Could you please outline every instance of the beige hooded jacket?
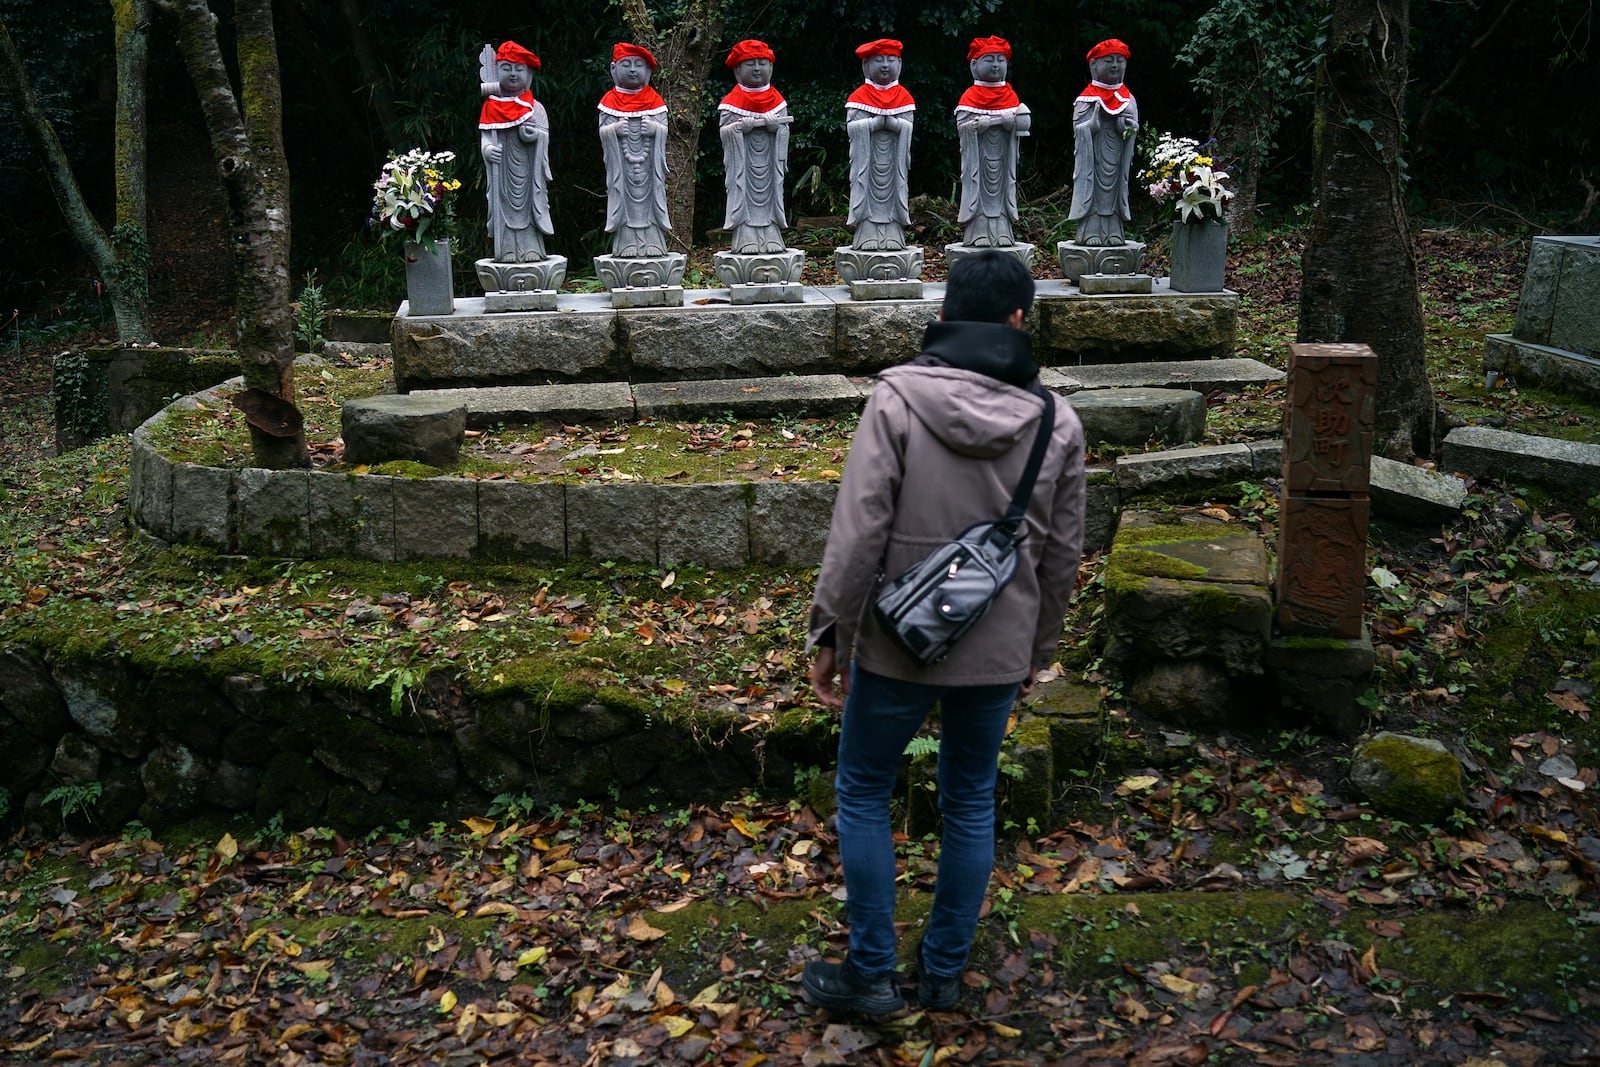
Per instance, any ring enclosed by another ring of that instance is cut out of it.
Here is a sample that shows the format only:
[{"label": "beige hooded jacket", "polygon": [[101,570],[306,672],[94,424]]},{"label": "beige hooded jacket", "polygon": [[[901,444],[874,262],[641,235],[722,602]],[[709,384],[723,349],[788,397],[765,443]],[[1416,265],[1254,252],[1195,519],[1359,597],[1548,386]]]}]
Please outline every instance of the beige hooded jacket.
[{"label": "beige hooded jacket", "polygon": [[[809,621],[808,649],[832,642],[840,672],[847,673],[852,659],[865,669],[890,678],[938,685],[988,685],[1021,682],[1053,661],[1080,557],[1085,507],[1084,436],[1071,406],[1057,398],[1054,430],[1026,511],[1016,575],[986,614],[944,660],[923,668],[881,630],[870,610],[881,576],[895,576],[973,524],[997,519],[1005,512],[1025,466],[1044,403],[1025,389],[986,374],[919,358],[917,363],[884,370],[870,397],[852,444],[834,510]],[[1031,377],[1036,371],[1027,355],[1026,334],[1005,326],[973,323],[938,323],[948,340],[1000,338],[999,350],[1021,350],[1002,357]]]}]

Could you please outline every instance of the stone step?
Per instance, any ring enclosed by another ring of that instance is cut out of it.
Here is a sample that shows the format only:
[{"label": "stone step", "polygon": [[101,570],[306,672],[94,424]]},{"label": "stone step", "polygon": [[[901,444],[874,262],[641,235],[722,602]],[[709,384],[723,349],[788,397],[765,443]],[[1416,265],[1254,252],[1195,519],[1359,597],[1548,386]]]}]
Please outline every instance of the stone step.
[{"label": "stone step", "polygon": [[1495,386],[1499,377],[1509,377],[1522,386],[1536,385],[1573,394],[1592,401],[1600,400],[1600,360],[1580,353],[1517,339],[1511,334],[1490,334],[1485,336],[1484,369],[1491,389]]},{"label": "stone step", "polygon": [[1452,429],[1443,443],[1441,470],[1514,485],[1538,485],[1558,490],[1567,498],[1583,501],[1600,493],[1600,446],[1521,434],[1484,427],[1469,426]]},{"label": "stone step", "polygon": [[1141,446],[1152,440],[1178,444],[1199,441],[1204,433],[1206,410],[1204,395],[1192,389],[1112,388],[1078,391],[1066,398],[1081,419],[1087,443]]},{"label": "stone step", "polygon": [[545,420],[555,420],[578,424],[612,423],[632,420],[637,416],[633,393],[626,382],[461,388],[456,389],[414,390],[408,395],[416,397],[452,399],[466,407],[468,428],[482,429],[500,425],[522,425]]},{"label": "stone step", "polygon": [[1066,392],[1101,389],[1150,387],[1191,389],[1203,393],[1214,391],[1233,392],[1249,386],[1285,380],[1285,372],[1251,358],[1227,358],[1221,359],[1047,367],[1041,371],[1041,381],[1047,387]]},{"label": "stone step", "polygon": [[[413,390],[408,396],[452,401],[466,407],[469,428],[480,429],[500,425],[523,425],[546,420],[590,424],[629,421],[642,417],[699,419],[729,413],[741,419],[801,413],[820,415],[860,410],[872,385],[837,374],[820,374],[640,383],[615,382]],[[1205,401],[1199,390],[1101,385],[1118,379],[1112,372],[1090,378],[1098,384],[1083,388],[1081,381],[1066,382],[1049,368],[1040,374],[1045,385],[1064,392],[1079,415],[1090,444],[1142,445],[1153,439],[1176,445],[1198,441],[1205,430]],[[1238,372],[1200,383],[1244,380]],[[1182,376],[1191,379],[1204,376],[1176,365]],[[1111,371],[1115,368],[1083,367],[1077,371]],[[1216,362],[1255,363],[1252,359]]]},{"label": "stone step", "polygon": [[730,411],[741,418],[759,418],[803,412],[808,415],[831,414],[859,410],[866,398],[867,388],[836,374],[747,378],[634,384],[632,388],[639,415],[666,418],[700,418]]}]

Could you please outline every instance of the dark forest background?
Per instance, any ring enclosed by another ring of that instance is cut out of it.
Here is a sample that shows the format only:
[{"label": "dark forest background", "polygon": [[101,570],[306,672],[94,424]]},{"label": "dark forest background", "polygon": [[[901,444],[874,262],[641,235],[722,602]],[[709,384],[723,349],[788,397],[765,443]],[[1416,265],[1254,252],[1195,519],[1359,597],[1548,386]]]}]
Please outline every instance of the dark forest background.
[{"label": "dark forest background", "polygon": [[[457,263],[482,253],[482,167],[476,150],[477,56],[482,44],[514,39],[542,56],[533,88],[552,116],[554,250],[571,257],[576,274],[605,246],[603,169],[595,131],[595,103],[607,87],[611,44],[628,36],[619,7],[596,0],[499,4],[437,0],[284,0],[276,6],[291,190],[295,287],[315,269],[335,304],[385,306],[401,297],[397,258],[367,228],[372,183],[390,150],[422,147],[457,151],[463,180]],[[1132,46],[1128,82],[1139,102],[1147,145],[1162,131],[1207,138],[1220,100],[1204,69],[1210,50],[1200,19],[1224,5],[1178,0],[985,0],[969,2],[731,0],[722,43],[760,36],[777,50],[776,82],[796,117],[789,170],[791,221],[842,215],[847,195],[843,100],[861,77],[852,49],[864,40],[893,35],[906,43],[905,83],[920,104],[910,183],[923,213],[937,224],[955,191],[957,150],[950,110],[969,79],[964,52],[970,37],[997,33],[1015,46],[1012,82],[1035,115],[1019,178],[1035,236],[1060,237],[1071,170],[1070,102],[1086,80],[1085,50],[1110,35]],[[1600,80],[1592,60],[1593,0],[1413,0],[1407,156],[1411,213],[1434,225],[1478,226],[1534,232],[1595,227],[1594,185],[1600,182]],[[164,21],[158,19],[151,50],[149,107],[152,291],[155,304],[226,302],[230,272],[225,213],[196,103]],[[0,0],[0,9],[100,218],[112,213],[114,68],[109,4]],[[0,100],[0,313],[46,320],[95,303],[97,279],[70,236],[7,100]],[[1318,54],[1320,5],[1308,2],[1272,44],[1281,103],[1260,181],[1261,225],[1291,225],[1309,203],[1313,71]],[[714,121],[702,141],[694,242],[720,222],[722,185]],[[1135,233],[1166,228],[1166,214],[1136,195]],[[1230,89],[1225,102],[1270,109],[1267,97]],[[707,113],[730,77],[717,63]],[[671,25],[672,3],[651,5],[661,25]],[[216,4],[226,32],[230,5]]]}]

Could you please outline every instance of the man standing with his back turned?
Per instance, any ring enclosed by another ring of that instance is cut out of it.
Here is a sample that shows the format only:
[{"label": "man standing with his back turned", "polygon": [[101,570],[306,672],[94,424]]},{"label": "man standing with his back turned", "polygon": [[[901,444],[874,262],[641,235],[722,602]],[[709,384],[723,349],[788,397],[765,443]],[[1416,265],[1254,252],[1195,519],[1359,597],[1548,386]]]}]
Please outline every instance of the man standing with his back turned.
[{"label": "man standing with his back turned", "polygon": [[1015,577],[969,633],[941,660],[922,667],[881,628],[871,610],[879,574],[895,577],[970,526],[1001,516],[1020,482],[1044,408],[1024,321],[1035,295],[1032,275],[1014,256],[986,250],[953,263],[939,320],[928,325],[921,355],[880,375],[856,431],[837,498],[809,622],[812,690],[825,705],[843,708],[837,772],[837,830],[848,897],[849,953],[844,962],[810,962],[802,975],[803,996],[824,1009],[882,1016],[904,1006],[894,975],[897,954],[894,914],[897,872],[888,810],[902,753],[936,703],[941,708],[937,793],[943,824],[936,890],[917,955],[919,1002],[929,1010],[950,1010],[956,1003],[994,859],[997,758],[1015,700],[1031,691],[1037,671],[1052,663],[1080,557],[1085,505],[1083,428],[1069,405],[1061,402],[1022,524]]}]

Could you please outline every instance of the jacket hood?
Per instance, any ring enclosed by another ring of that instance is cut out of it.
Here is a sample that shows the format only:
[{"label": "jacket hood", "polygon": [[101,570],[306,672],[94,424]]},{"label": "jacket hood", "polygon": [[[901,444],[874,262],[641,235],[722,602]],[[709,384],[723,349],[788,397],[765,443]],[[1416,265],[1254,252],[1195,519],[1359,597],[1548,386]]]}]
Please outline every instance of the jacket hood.
[{"label": "jacket hood", "polygon": [[986,375],[1025,390],[1038,374],[1039,368],[1031,356],[1031,337],[1025,332],[1000,323],[937,320],[928,324],[925,330],[922,353],[948,365]]},{"label": "jacket hood", "polygon": [[1009,452],[1022,438],[1033,439],[1043,407],[1042,401],[1032,394],[977,372],[933,364],[893,367],[881,372],[878,387],[892,389],[927,430],[953,453],[990,460]]}]

